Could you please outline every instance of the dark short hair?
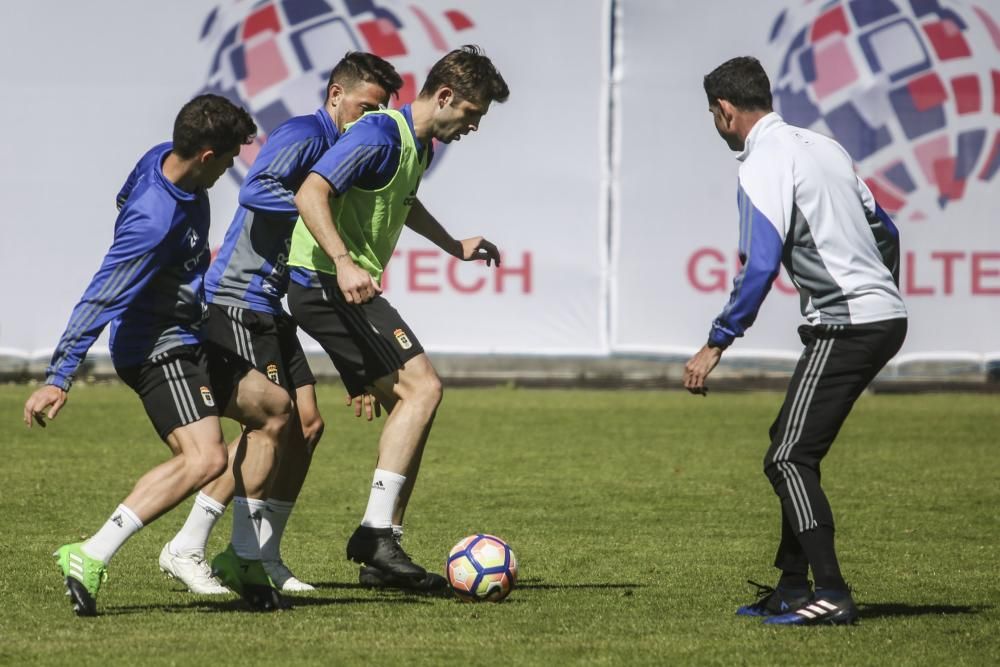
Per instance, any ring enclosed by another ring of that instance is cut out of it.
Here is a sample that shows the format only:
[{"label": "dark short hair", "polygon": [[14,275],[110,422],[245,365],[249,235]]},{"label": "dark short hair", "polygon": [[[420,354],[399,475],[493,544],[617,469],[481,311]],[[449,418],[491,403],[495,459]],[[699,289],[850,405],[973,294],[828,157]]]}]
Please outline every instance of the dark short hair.
[{"label": "dark short hair", "polygon": [[431,69],[420,93],[420,97],[429,97],[442,87],[450,87],[458,98],[481,104],[487,104],[493,101],[504,102],[509,98],[509,89],[505,81],[491,61],[477,45],[466,45],[449,53],[437,62]]},{"label": "dark short hair", "polygon": [[222,96],[206,93],[196,97],[184,105],[176,117],[173,130],[173,151],[179,156],[184,159],[195,157],[200,150],[208,148],[219,154],[228,153],[240,145],[252,143],[258,129],[249,113],[243,108],[237,106]]},{"label": "dark short hair", "polygon": [[767,75],[757,58],[747,56],[729,59],[704,77],[704,87],[710,106],[720,100],[726,100],[739,109],[746,111],[759,110],[772,111],[772,96],[770,83]]},{"label": "dark short hair", "polygon": [[395,97],[403,84],[403,80],[391,64],[378,56],[370,53],[353,51],[347,52],[332,70],[327,83],[327,91],[335,82],[346,90],[361,83],[373,83],[381,87],[390,95]]}]

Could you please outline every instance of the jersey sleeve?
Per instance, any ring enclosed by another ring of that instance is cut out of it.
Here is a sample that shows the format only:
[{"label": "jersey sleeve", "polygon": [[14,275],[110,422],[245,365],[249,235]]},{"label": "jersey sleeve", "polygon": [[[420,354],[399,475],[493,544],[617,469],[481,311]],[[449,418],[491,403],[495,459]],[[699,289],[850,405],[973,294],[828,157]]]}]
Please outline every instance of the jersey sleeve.
[{"label": "jersey sleeve", "polygon": [[865,210],[866,218],[876,242],[877,247],[883,262],[892,275],[895,284],[899,286],[900,258],[900,237],[898,229],[889,215],[877,202],[870,190],[860,177],[857,180],[859,194]]},{"label": "jersey sleeve", "polygon": [[116,206],[118,210],[122,209],[133,192],[142,180],[145,173],[148,172],[152,162],[156,160],[161,160],[172,147],[172,142],[164,142],[155,146],[144,154],[132,169],[122,187],[119,191],[116,197]]},{"label": "jersey sleeve", "polygon": [[116,197],[116,207],[119,211],[123,208],[138,180],[140,168],[139,164],[137,164],[130,173]]},{"label": "jersey sleeve", "polygon": [[784,165],[772,155],[760,154],[753,163],[747,161],[741,169],[737,200],[740,224],[739,252],[742,268],[734,279],[734,286],[727,304],[712,325],[708,340],[709,346],[726,348],[752,325],[763,302],[780,270],[784,243],[790,225],[794,199],[794,183],[790,164]]},{"label": "jersey sleeve", "polygon": [[265,144],[239,192],[239,205],[257,212],[285,215],[291,218],[297,216],[297,209],[294,202],[295,190],[322,154],[323,140],[319,136],[306,137],[292,143],[281,141],[281,135],[277,132]]},{"label": "jersey sleeve", "polygon": [[107,324],[120,315],[155,274],[162,262],[165,254],[163,241],[169,230],[168,224],[158,224],[147,214],[130,208],[121,213],[112,245],[70,317],[69,322],[56,347],[46,373],[46,382],[68,391],[76,371],[85,358],[88,351]]},{"label": "jersey sleeve", "polygon": [[401,143],[398,127],[392,119],[384,115],[370,115],[364,117],[353,126],[321,157],[311,170],[324,178],[339,195],[354,186],[369,190],[378,189],[388,184],[398,169]]}]

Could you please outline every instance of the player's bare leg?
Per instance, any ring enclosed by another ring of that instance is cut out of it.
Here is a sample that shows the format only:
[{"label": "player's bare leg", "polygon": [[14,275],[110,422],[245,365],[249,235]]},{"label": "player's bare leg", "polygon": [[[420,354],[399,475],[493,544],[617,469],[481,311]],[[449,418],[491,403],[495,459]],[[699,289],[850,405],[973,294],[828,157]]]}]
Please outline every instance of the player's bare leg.
[{"label": "player's bare leg", "polygon": [[168,435],[166,443],[175,456],[146,473],[137,483],[124,502],[146,525],[171,509],[190,495],[224,472],[227,462],[226,448],[219,419],[215,417],[207,417],[190,424],[175,429]]},{"label": "player's bare leg", "polygon": [[295,410],[281,449],[281,454],[275,478],[270,490],[270,497],[283,502],[295,502],[302,488],[309,469],[314,451],[326,427],[318,410],[314,384],[296,388]]},{"label": "player's bare leg", "polygon": [[[283,572],[280,556],[270,557],[264,549],[272,549],[278,553],[281,533],[307,472],[312,452],[322,433],[324,426],[316,405],[314,387],[310,385],[299,389],[290,422],[279,436],[277,452],[261,439],[261,430],[245,430],[229,446],[229,469],[199,492],[185,525],[164,548],[160,560],[161,569],[184,582],[193,593],[209,594],[229,592],[215,580],[204,561],[209,534],[227,506],[237,494],[237,475],[248,500],[239,502],[241,511],[248,517],[254,514],[246,505],[257,505],[262,499],[266,499],[260,522],[259,536],[262,561],[266,572],[279,589],[287,591],[312,590],[311,586],[298,581],[290,572]],[[260,484],[263,479],[272,479],[270,492],[262,491]],[[300,426],[301,415],[309,426]],[[279,489],[277,499],[274,494],[275,487]],[[253,405],[253,398],[246,401]]]},{"label": "player's bare leg", "polygon": [[178,504],[194,491],[221,473],[226,467],[226,452],[219,419],[213,415],[175,429],[167,436],[166,443],[174,455],[171,459],[155,467],[140,478],[132,490],[98,532],[85,542],[63,545],[55,554],[66,577],[66,584],[77,615],[96,615],[95,597],[106,575],[106,566],[124,543],[142,528]]},{"label": "player's bare leg", "polygon": [[246,426],[246,454],[238,467],[234,466],[237,492],[244,491],[251,497],[258,497],[264,493],[277,461],[279,444],[292,413],[292,404],[287,392],[256,370],[252,370],[240,380],[226,409],[224,415]]},{"label": "player's bare leg", "polygon": [[[205,546],[211,528],[235,494],[241,494],[240,508],[244,510],[252,502],[261,502],[268,479],[274,467],[278,444],[288,419],[291,408],[287,394],[257,371],[250,371],[238,384],[224,414],[248,426],[229,448],[228,469],[196,496],[195,504],[183,528],[161,551],[159,562],[163,571],[180,580],[194,593],[213,594],[227,592],[214,577],[205,560]],[[241,548],[226,550],[233,558],[245,557],[249,560],[260,560],[257,532],[250,511],[242,511],[234,520],[234,540]],[[229,586],[239,592],[241,588],[239,581],[228,581]]]},{"label": "player's bare leg", "polygon": [[403,515],[410,496],[430,429],[442,396],[441,382],[427,356],[422,354],[408,361],[403,369],[392,375],[379,379],[371,389],[389,413],[380,438],[378,460],[368,505],[360,527],[356,530],[348,545],[348,557],[369,566],[361,571],[362,582],[371,585],[403,582],[409,587],[421,587],[429,575],[423,568],[413,563],[400,545]]},{"label": "player's bare leg", "polygon": [[427,424],[412,458],[406,474],[406,481],[401,489],[399,497],[394,508],[393,517],[393,527],[397,526],[402,527],[405,513],[407,507],[416,481],[426,443],[433,425],[433,416],[431,422]]},{"label": "player's bare leg", "polygon": [[[426,425],[405,473],[406,479],[401,489],[393,510],[392,525],[396,534],[400,533],[407,505],[411,496],[419,470],[424,449],[432,427],[434,417],[432,416],[430,422]],[[397,398],[390,387],[386,389],[372,386],[367,389],[385,409],[387,413],[391,414],[397,402]],[[376,459],[376,467],[381,468],[380,461]]]},{"label": "player's bare leg", "polygon": [[277,469],[270,487],[260,527],[260,544],[263,566],[274,584],[282,591],[299,592],[314,590],[313,586],[298,579],[285,565],[281,556],[280,546],[284,531],[308,472],[314,451],[324,431],[324,423],[318,410],[314,385],[309,384],[296,389],[295,410],[281,446]]},{"label": "player's bare leg", "polygon": [[230,466],[235,485],[232,540],[228,548],[212,560],[212,571],[226,585],[240,594],[253,608],[267,611],[285,607],[285,602],[273,587],[260,561],[259,523],[268,484],[276,467],[279,446],[291,415],[292,405],[288,393],[254,369],[241,379],[224,414],[246,426]]},{"label": "player's bare leg", "polygon": [[384,377],[373,383],[378,395],[387,400],[386,409],[391,411],[386,419],[379,442],[379,468],[405,476],[414,462],[426,438],[425,432],[432,422],[443,395],[441,381],[426,354],[421,354],[406,362],[404,368],[389,376]]}]

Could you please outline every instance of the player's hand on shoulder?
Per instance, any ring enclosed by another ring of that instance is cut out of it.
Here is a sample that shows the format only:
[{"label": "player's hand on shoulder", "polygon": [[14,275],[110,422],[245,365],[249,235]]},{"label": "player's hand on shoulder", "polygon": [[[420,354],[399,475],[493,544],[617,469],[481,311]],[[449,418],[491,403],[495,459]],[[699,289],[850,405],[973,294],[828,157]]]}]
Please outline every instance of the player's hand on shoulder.
[{"label": "player's hand on shoulder", "polygon": [[47,384],[35,390],[25,403],[23,417],[25,423],[30,429],[33,421],[37,421],[42,428],[46,427],[45,419],[54,419],[57,415],[67,400],[67,392],[58,386]]},{"label": "player's hand on shoulder", "polygon": [[359,396],[353,397],[347,395],[345,404],[349,407],[353,405],[355,416],[359,418],[364,414],[367,421],[371,421],[375,418],[381,418],[381,406],[377,398],[370,394],[366,393]]},{"label": "player's hand on shoulder", "polygon": [[491,242],[480,236],[460,240],[461,254],[460,258],[465,261],[484,260],[488,266],[494,264],[500,266],[500,254],[498,248]]}]

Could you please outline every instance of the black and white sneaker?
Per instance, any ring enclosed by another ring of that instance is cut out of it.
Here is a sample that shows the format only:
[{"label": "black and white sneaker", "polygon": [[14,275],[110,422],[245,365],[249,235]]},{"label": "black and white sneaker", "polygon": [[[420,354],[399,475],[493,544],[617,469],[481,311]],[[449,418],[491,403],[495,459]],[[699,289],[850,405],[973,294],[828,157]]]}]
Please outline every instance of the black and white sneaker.
[{"label": "black and white sneaker", "polygon": [[849,593],[843,593],[831,594],[818,591],[815,598],[811,601],[802,605],[788,613],[770,617],[764,620],[764,624],[783,625],[850,625],[856,623],[859,617],[859,612]]},{"label": "black and white sneaker", "polygon": [[366,564],[359,569],[359,584],[366,588],[389,589],[398,589],[431,594],[447,592],[448,583],[444,576],[431,572],[426,572],[423,578],[407,577],[400,577]]},{"label": "black and white sneaker", "polygon": [[348,559],[364,565],[373,566],[384,573],[402,578],[423,579],[427,574],[425,569],[413,562],[394,537],[391,527],[377,528],[359,526],[352,535],[347,545],[346,554]]},{"label": "black and white sneaker", "polygon": [[774,587],[763,585],[748,579],[748,583],[756,587],[758,599],[754,602],[737,608],[736,615],[757,617],[766,616],[776,616],[796,609],[813,600],[813,593],[811,585],[804,587],[792,587],[782,586]]},{"label": "black and white sneaker", "polygon": [[96,601],[86,588],[83,583],[72,577],[65,577],[66,595],[70,598],[73,610],[77,616],[86,617],[90,617],[97,616]]}]

